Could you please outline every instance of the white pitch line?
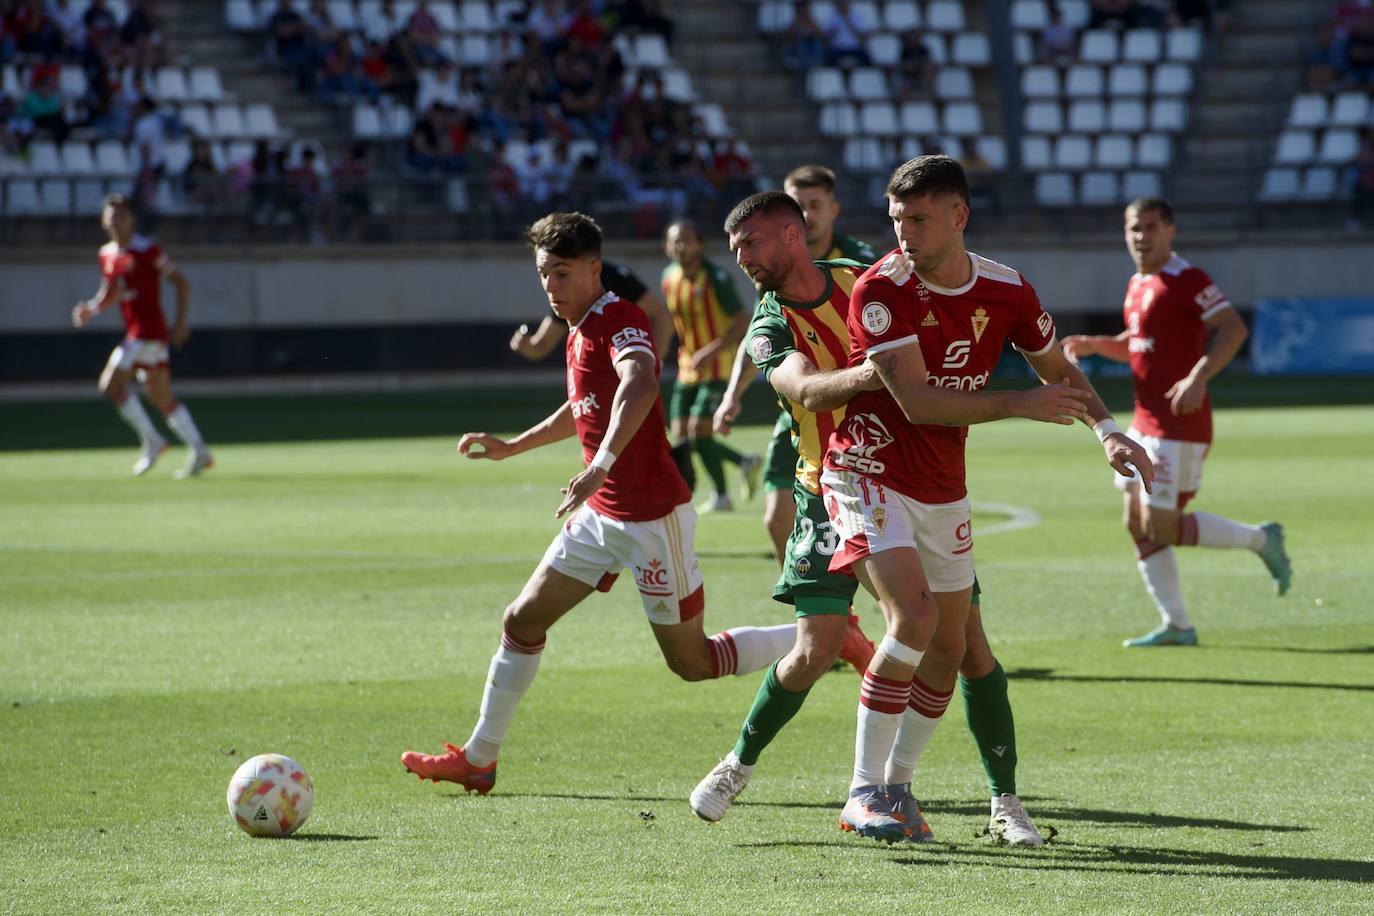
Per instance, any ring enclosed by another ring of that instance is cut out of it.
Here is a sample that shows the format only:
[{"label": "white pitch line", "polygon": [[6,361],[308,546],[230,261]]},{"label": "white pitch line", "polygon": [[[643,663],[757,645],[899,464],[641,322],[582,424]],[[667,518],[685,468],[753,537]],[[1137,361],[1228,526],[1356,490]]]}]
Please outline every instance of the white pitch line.
[{"label": "white pitch line", "polygon": [[1007,520],[975,529],[975,535],[982,536],[1004,533],[1030,528],[1041,524],[1041,516],[1031,509],[1010,504],[975,502],[971,506],[976,510],[1010,516]]}]

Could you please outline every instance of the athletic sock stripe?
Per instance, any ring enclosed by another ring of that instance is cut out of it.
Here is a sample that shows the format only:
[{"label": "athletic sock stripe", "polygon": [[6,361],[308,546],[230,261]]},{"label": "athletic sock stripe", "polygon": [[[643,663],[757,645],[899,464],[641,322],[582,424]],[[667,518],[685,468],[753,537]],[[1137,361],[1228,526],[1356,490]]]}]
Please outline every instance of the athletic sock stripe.
[{"label": "athletic sock stripe", "polygon": [[1196,546],[1198,542],[1199,531],[1196,515],[1192,514],[1186,514],[1180,519],[1179,536],[1179,546]]},{"label": "athletic sock stripe", "polygon": [[507,631],[502,632],[502,647],[510,651],[521,654],[532,655],[539,654],[545,646],[546,639],[542,639],[535,643],[524,643],[514,637]]},{"label": "athletic sock stripe", "polygon": [[1166,548],[1169,545],[1163,545],[1154,543],[1148,540],[1143,539],[1134,541],[1136,555],[1139,560],[1144,560]]},{"label": "athletic sock stripe", "polygon": [[891,714],[901,714],[906,707],[910,696],[911,682],[884,678],[866,671],[861,683],[860,696],[860,704],[877,712]]},{"label": "athletic sock stripe", "polygon": [[727,631],[708,638],[708,642],[712,655],[712,676],[717,678],[736,673],[738,666],[738,653],[732,636]]}]

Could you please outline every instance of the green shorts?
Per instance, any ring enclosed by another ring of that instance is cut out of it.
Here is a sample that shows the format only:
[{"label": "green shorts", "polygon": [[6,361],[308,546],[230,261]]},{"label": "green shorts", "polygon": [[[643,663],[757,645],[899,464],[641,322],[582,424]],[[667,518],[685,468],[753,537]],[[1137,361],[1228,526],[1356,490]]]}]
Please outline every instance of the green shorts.
[{"label": "green shorts", "polygon": [[728,384],[725,380],[691,384],[674,382],[670,403],[670,418],[690,417],[711,419],[720,405]]},{"label": "green shorts", "polygon": [[829,573],[829,562],[840,541],[830,522],[821,497],[798,486],[793,491],[797,506],[793,532],[788,539],[783,571],[773,591],[774,600],[794,606],[797,617],[816,615],[848,615],[859,583],[853,576]]},{"label": "green shorts", "polygon": [[763,478],[765,492],[791,489],[795,483],[798,454],[793,444],[791,432],[791,416],[786,413],[780,413],[767,447],[764,463]]}]

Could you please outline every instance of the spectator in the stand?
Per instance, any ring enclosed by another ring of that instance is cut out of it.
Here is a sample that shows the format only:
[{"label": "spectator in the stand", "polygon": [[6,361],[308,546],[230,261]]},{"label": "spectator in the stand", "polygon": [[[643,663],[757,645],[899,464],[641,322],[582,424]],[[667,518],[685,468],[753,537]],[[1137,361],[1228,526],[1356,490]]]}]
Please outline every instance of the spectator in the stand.
[{"label": "spectator in the stand", "polygon": [[1053,4],[1049,10],[1047,24],[1040,34],[1040,53],[1043,61],[1064,67],[1075,60],[1078,35],[1076,29],[1067,23],[1063,11],[1057,4]]},{"label": "spectator in the stand", "polygon": [[371,215],[371,200],[367,186],[368,164],[368,150],[366,144],[359,142],[347,148],[331,173],[334,198],[335,232],[338,237],[350,237],[356,228]]},{"label": "spectator in the stand", "polygon": [[15,100],[0,90],[0,153],[7,155],[13,155],[21,153],[26,139],[16,115],[17,107]]},{"label": "spectator in the stand", "polygon": [[796,70],[807,71],[819,66],[826,53],[826,34],[811,12],[811,4],[806,0],[796,0],[792,5],[791,21],[783,35],[783,66]]},{"label": "spectator in the stand", "polygon": [[217,212],[221,210],[226,199],[227,191],[224,178],[215,164],[209,144],[203,138],[196,138],[192,141],[190,158],[181,175],[182,192],[188,202],[204,212]]},{"label": "spectator in the stand", "polygon": [[956,158],[964,170],[969,182],[970,195],[974,202],[994,213],[1000,212],[1000,196],[992,179],[993,167],[981,151],[976,137],[965,137],[960,140],[960,151]]},{"label": "spectator in the stand", "polygon": [[552,56],[562,43],[568,18],[562,0],[537,0],[529,12],[526,23],[529,34],[543,47],[545,54]]},{"label": "spectator in the stand", "polygon": [[50,59],[59,55],[63,47],[62,30],[49,15],[42,0],[19,0],[5,19],[5,28],[15,36],[18,51],[40,56]]},{"label": "spectator in the stand", "polygon": [[48,7],[48,14],[61,34],[64,49],[74,56],[78,56],[85,43],[85,30],[81,15],[71,0],[51,0]]},{"label": "spectator in the stand", "polygon": [[1208,32],[1219,33],[1225,31],[1229,16],[1230,0],[1173,0],[1171,14],[1169,18],[1170,25],[1175,27],[1197,24],[1202,25]]},{"label": "spectator in the stand", "polygon": [[853,8],[849,0],[837,0],[822,28],[826,42],[825,59],[827,66],[849,65],[854,66],[867,66],[872,63],[864,41],[876,26],[862,12]]},{"label": "spectator in the stand", "polygon": [[166,53],[160,21],[152,6],[151,0],[136,0],[120,30],[120,39],[124,49],[124,58],[128,64],[138,67],[162,66],[166,61]]},{"label": "spectator in the stand", "polygon": [[665,14],[663,0],[623,0],[616,2],[612,1],[606,4],[606,11],[611,19],[615,22],[617,31],[624,30],[631,30],[642,33],[655,33],[661,35],[667,44],[672,45],[674,30],[674,25],[671,19]]},{"label": "spectator in the stand", "polygon": [[416,171],[427,177],[436,171],[452,174],[463,172],[467,166],[463,150],[455,146],[455,139],[450,130],[450,118],[441,104],[433,104],[416,120],[411,132],[407,157],[408,164]]},{"label": "spectator in the stand", "polygon": [[1345,62],[1342,44],[1337,41],[1334,28],[1331,24],[1324,24],[1318,31],[1316,45],[1307,56],[1304,83],[1309,92],[1326,92],[1334,86],[1345,71]]},{"label": "spectator in the stand", "polygon": [[267,29],[271,37],[273,52],[277,60],[286,66],[295,76],[298,89],[309,92],[313,79],[313,70],[310,56],[309,33],[305,19],[294,9],[291,0],[278,0],[278,4],[267,24]]},{"label": "spectator in the stand", "polygon": [[894,93],[899,100],[928,97],[932,90],[935,73],[935,63],[924,37],[919,29],[912,29],[901,35],[901,57],[892,75]]},{"label": "spectator in the stand", "polygon": [[597,14],[592,8],[591,0],[574,0],[563,30],[563,37],[567,40],[576,39],[580,41],[583,47],[592,50],[600,48],[606,42],[606,32]]},{"label": "spectator in the stand", "polygon": [[88,66],[100,61],[118,62],[119,46],[119,24],[105,0],[93,0],[82,16],[85,40],[84,53]]},{"label": "spectator in the stand", "polygon": [[470,67],[461,71],[453,103],[455,110],[474,122],[482,122],[485,126],[486,118],[487,97],[480,82],[480,70]]},{"label": "spectator in the stand", "polygon": [[598,76],[594,57],[588,53],[580,36],[570,35],[554,61],[554,74],[558,84],[557,100],[570,127],[581,137],[602,140],[609,135],[609,122],[606,112],[606,99],[603,86]]},{"label": "spectator in the stand", "polygon": [[1090,17],[1088,27],[1092,29],[1108,26],[1123,28],[1134,28],[1144,24],[1142,17],[1148,16],[1139,0],[1090,0]]},{"label": "spectator in the stand", "polygon": [[547,162],[544,163],[543,170],[548,191],[548,199],[555,209],[563,210],[569,208],[573,180],[578,164],[572,159],[569,143],[565,140],[557,140],[554,145]]},{"label": "spectator in the stand", "polygon": [[752,161],[740,150],[738,142],[733,138],[727,138],[719,142],[715,150],[711,170],[711,182],[727,200],[737,200],[747,196],[754,189]]},{"label": "spectator in the stand", "polygon": [[441,30],[438,21],[429,8],[429,0],[420,0],[407,21],[406,30],[410,45],[416,59],[422,67],[435,67],[445,62],[446,58],[440,46]]},{"label": "spectator in the stand", "polygon": [[351,40],[346,36],[340,36],[325,51],[320,80],[320,98],[327,104],[336,102],[349,103],[359,96],[365,96],[374,103],[379,99],[379,88],[366,74],[353,52]]},{"label": "spectator in the stand", "polygon": [[1361,130],[1361,144],[1352,171],[1352,207],[1350,228],[1359,229],[1367,225],[1374,216],[1374,128],[1367,126]]},{"label": "spectator in the stand", "polygon": [[289,188],[288,205],[300,238],[318,245],[326,240],[322,229],[322,180],[317,164],[317,153],[312,147],[306,146],[302,151],[298,164],[287,170]]},{"label": "spectator in the stand", "polygon": [[451,108],[457,108],[460,79],[457,69],[451,62],[444,61],[433,72],[429,78],[422,81],[416,100],[416,110],[426,111],[436,102]]},{"label": "spectator in the stand", "polygon": [[1352,84],[1362,84],[1374,82],[1374,9],[1367,9],[1365,14],[1352,22],[1345,46],[1346,81]]},{"label": "spectator in the stand", "polygon": [[285,176],[278,172],[271,148],[266,140],[258,140],[255,144],[253,154],[241,170],[237,183],[240,189],[246,188],[249,196],[249,221],[252,228],[274,223],[281,195],[281,182]]},{"label": "spectator in the stand", "polygon": [[487,172],[487,185],[492,206],[497,212],[508,214],[515,212],[519,198],[519,182],[517,174],[507,159],[505,142],[499,139],[494,142],[488,159]]},{"label": "spectator in the stand", "polygon": [[420,65],[416,57],[408,35],[404,30],[392,36],[385,46],[385,55],[390,78],[388,91],[394,94],[408,107],[414,107],[414,102],[418,92]]},{"label": "spectator in the stand", "polygon": [[158,185],[165,171],[164,149],[165,143],[165,129],[155,102],[145,96],[136,107],[137,115],[133,129],[133,141],[137,163],[137,171],[132,199],[133,210],[138,223],[146,231],[151,228],[151,222],[154,216],[153,210]]},{"label": "spectator in the stand", "polygon": [[47,131],[57,143],[63,143],[67,138],[70,128],[65,116],[63,100],[58,90],[56,73],[49,68],[38,75],[19,106],[18,117],[29,122],[36,129]]}]

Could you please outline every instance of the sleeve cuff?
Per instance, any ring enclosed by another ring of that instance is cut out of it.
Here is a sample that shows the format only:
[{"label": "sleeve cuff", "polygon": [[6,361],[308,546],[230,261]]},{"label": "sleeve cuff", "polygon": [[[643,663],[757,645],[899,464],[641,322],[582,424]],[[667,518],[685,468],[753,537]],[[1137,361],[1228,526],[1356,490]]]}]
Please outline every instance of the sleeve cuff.
[{"label": "sleeve cuff", "polygon": [[869,357],[885,352],[918,342],[918,335],[913,334],[894,340],[880,343],[865,349],[865,355]]},{"label": "sleeve cuff", "polygon": [[1024,355],[1033,357],[1043,355],[1053,348],[1056,343],[1056,339],[1052,337],[1048,343],[1040,349],[1033,351],[1026,350],[1014,344],[1012,345]]},{"label": "sleeve cuff", "polygon": [[1222,310],[1228,308],[1234,308],[1233,304],[1224,299],[1203,312],[1200,317],[1205,321]]},{"label": "sleeve cuff", "polygon": [[618,362],[630,355],[639,352],[645,353],[652,358],[656,358],[654,351],[648,346],[636,344],[623,347],[618,350],[613,362]]}]

